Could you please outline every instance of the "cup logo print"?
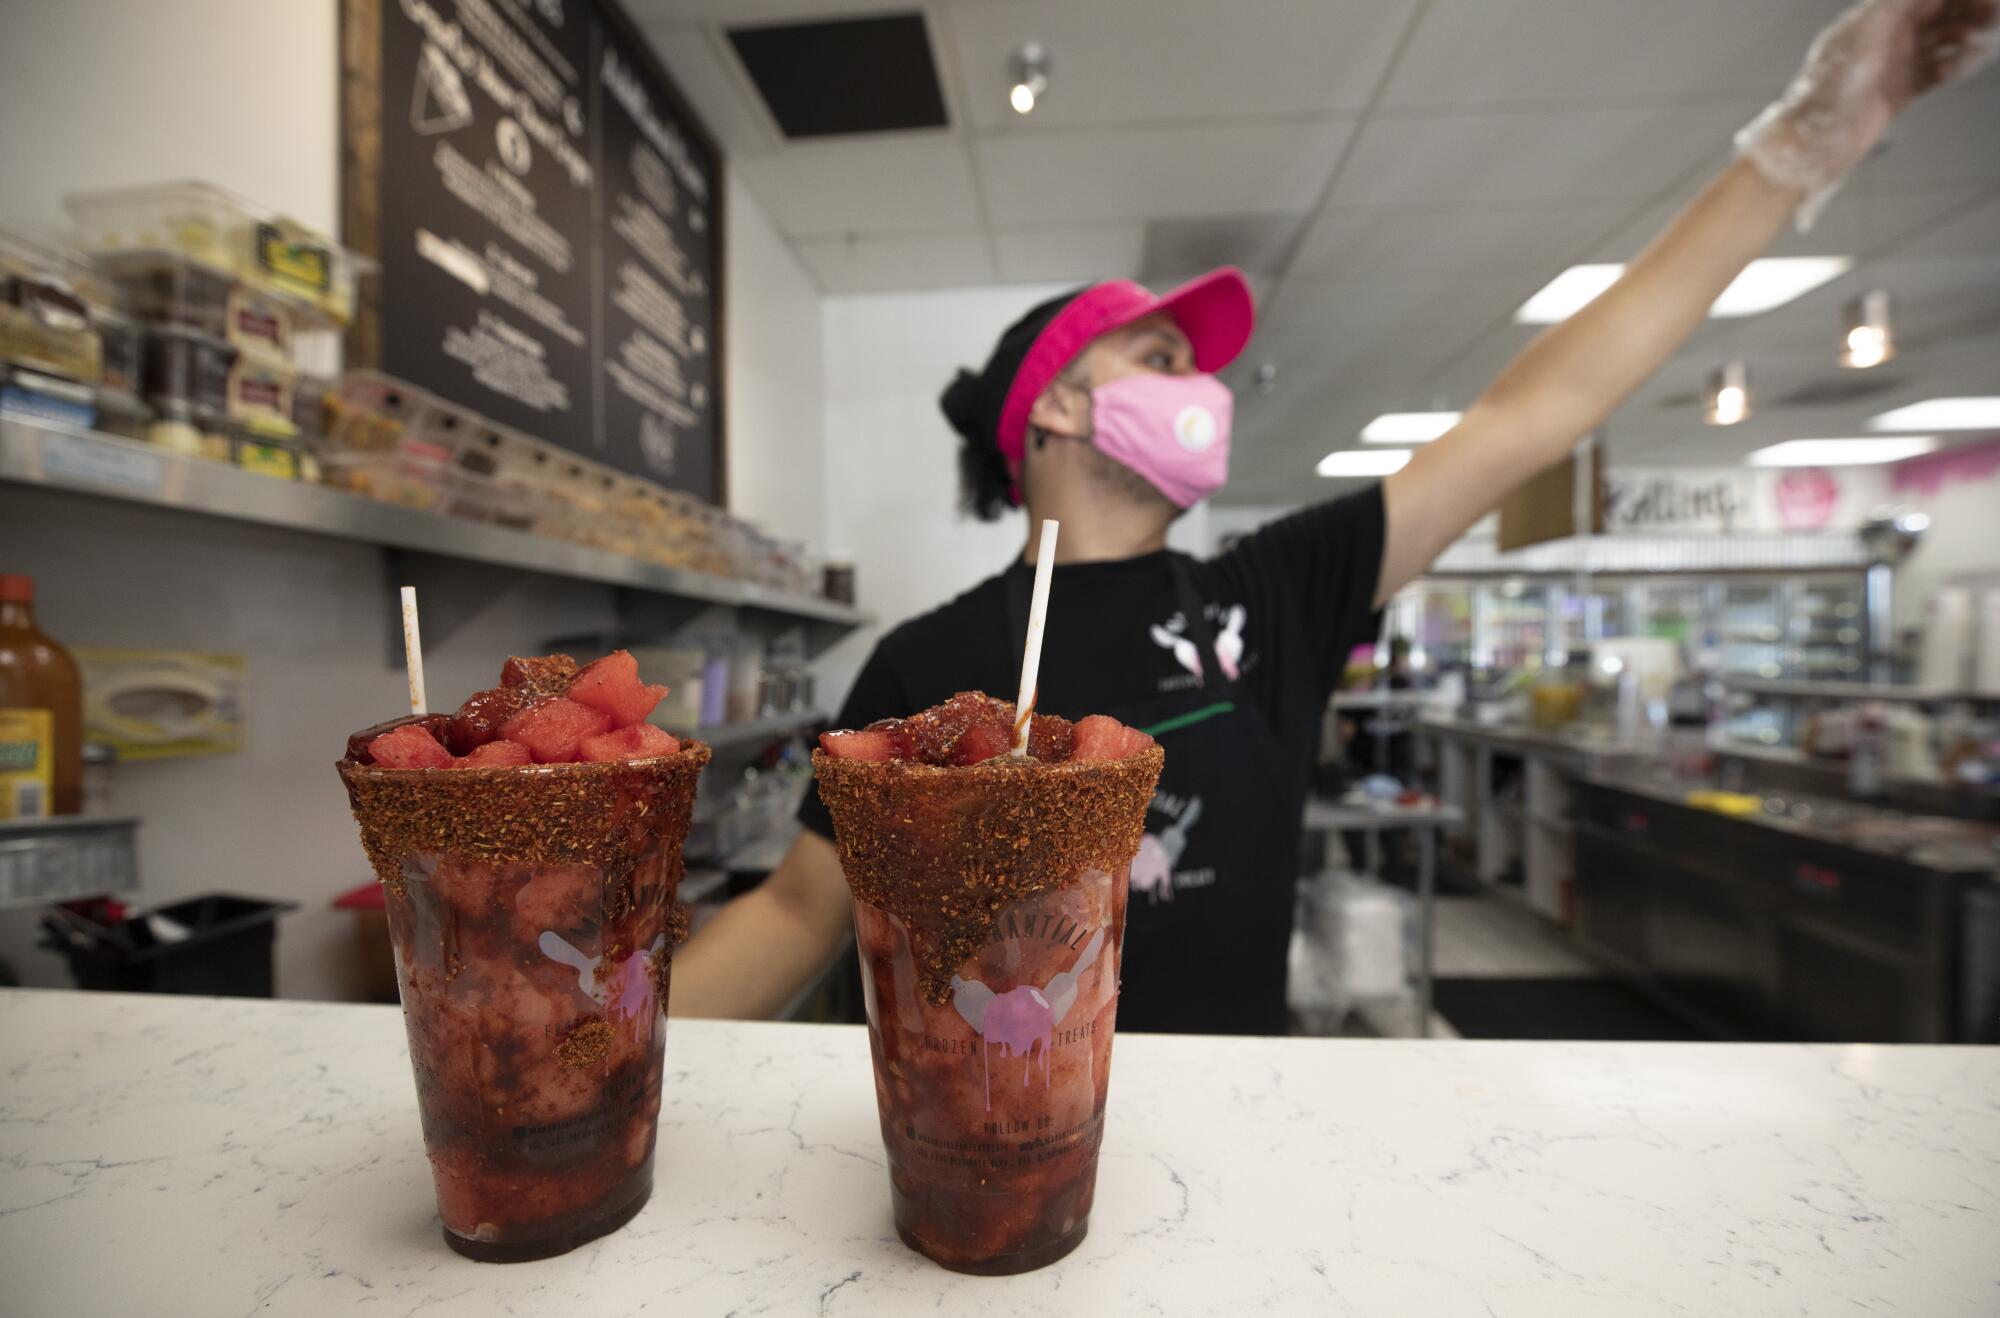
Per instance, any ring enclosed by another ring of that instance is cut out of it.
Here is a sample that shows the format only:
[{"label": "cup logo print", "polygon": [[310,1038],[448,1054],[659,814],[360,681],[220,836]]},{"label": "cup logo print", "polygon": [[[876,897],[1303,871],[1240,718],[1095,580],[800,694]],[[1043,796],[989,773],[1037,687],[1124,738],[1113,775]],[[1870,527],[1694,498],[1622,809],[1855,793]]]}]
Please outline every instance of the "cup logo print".
[{"label": "cup logo print", "polygon": [[1146,893],[1151,904],[1174,899],[1173,870],[1186,850],[1189,832],[1200,817],[1202,810],[1200,797],[1191,799],[1179,817],[1159,834],[1146,833],[1143,837],[1130,871],[1131,891]]},{"label": "cup logo print", "polygon": [[1020,985],[997,994],[981,981],[954,976],[951,982],[954,1009],[981,1038],[985,1075],[985,1109],[991,1111],[991,1048],[1002,1047],[1006,1056],[1023,1058],[1023,1087],[1034,1071],[1034,1050],[1039,1045],[1045,1088],[1050,1084],[1050,1064],[1055,1032],[1077,999],[1080,979],[1101,953],[1107,930],[1099,928],[1068,970],[1057,973],[1044,986]]},{"label": "cup logo print", "polygon": [[653,966],[665,946],[665,934],[657,936],[648,950],[632,952],[607,970],[601,956],[588,956],[555,931],[543,931],[537,944],[546,958],[578,971],[578,988],[595,1003],[606,1008],[610,1017],[627,1022],[638,1021],[649,1025],[657,1008]]}]

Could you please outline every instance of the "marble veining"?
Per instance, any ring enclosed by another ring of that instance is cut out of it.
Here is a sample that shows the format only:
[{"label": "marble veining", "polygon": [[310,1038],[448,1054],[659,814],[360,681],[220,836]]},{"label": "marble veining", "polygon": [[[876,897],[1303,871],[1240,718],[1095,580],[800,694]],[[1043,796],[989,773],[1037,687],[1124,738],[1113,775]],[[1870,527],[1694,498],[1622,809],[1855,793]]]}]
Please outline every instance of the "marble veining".
[{"label": "marble veining", "polygon": [[500,1268],[459,1259],[440,1242],[401,1024],[394,1008],[0,990],[0,1312],[19,1318],[107,1315],[687,1315],[1394,1314],[1449,1315],[2000,1314],[2000,1049],[1215,1039],[1134,1035],[1117,1040],[1106,1144],[1090,1238],[1067,1260],[1022,1278],[976,1279],[947,1274],[902,1247],[892,1232],[865,1037],[858,1028],[673,1022],[654,1199],[625,1230],[558,1260]]}]

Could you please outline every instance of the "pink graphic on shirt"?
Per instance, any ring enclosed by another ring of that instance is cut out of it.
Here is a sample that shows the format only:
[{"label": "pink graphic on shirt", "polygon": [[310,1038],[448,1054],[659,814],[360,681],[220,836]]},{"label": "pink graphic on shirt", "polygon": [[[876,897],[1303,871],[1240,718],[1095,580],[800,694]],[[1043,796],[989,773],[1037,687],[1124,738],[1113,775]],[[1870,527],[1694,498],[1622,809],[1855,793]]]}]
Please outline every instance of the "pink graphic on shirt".
[{"label": "pink graphic on shirt", "polygon": [[1244,648],[1242,631],[1247,621],[1247,609],[1239,604],[1230,607],[1224,615],[1222,630],[1215,636],[1215,648],[1217,661],[1225,676],[1232,682],[1239,677]]},{"label": "pink graphic on shirt", "polygon": [[1185,670],[1198,678],[1202,677],[1203,669],[1198,648],[1192,640],[1164,626],[1154,624],[1149,631],[1156,645],[1168,650]]},{"label": "pink graphic on shirt", "polygon": [[997,994],[980,981],[952,977],[953,1006],[983,1040],[982,1055],[985,1066],[985,1108],[991,1110],[991,1049],[1000,1046],[1005,1056],[1024,1058],[1023,1086],[1034,1070],[1034,1049],[1039,1043],[1045,1088],[1049,1085],[1054,1031],[1077,1000],[1080,976],[1093,964],[1101,951],[1107,934],[1099,928],[1070,969],[1056,974],[1043,986],[1020,985]]}]

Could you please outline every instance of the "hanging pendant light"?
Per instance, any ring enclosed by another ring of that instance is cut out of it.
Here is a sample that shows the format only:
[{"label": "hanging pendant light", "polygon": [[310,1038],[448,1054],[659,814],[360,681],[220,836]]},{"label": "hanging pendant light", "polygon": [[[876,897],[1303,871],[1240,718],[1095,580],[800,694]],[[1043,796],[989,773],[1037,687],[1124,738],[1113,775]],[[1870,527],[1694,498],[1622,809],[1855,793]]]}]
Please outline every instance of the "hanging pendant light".
[{"label": "hanging pendant light", "polygon": [[1848,369],[1868,369],[1889,361],[1896,355],[1895,332],[1891,316],[1890,297],[1886,290],[1876,289],[1848,302],[1844,310],[1844,331],[1838,358],[1839,366]]},{"label": "hanging pendant light", "polygon": [[1747,365],[1740,361],[1731,361],[1711,374],[1704,409],[1704,421],[1710,426],[1730,426],[1742,422],[1752,414],[1752,400]]}]

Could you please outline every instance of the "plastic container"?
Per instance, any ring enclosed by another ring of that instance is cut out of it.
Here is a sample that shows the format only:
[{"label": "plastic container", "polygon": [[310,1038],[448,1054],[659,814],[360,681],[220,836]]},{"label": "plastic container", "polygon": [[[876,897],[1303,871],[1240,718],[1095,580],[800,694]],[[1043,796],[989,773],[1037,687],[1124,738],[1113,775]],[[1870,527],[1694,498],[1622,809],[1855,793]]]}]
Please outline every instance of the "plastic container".
[{"label": "plastic container", "polygon": [[230,273],[262,290],[301,298],[327,317],[344,324],[352,315],[357,264],[353,256],[324,235],[213,185],[187,181],[70,195],[64,202],[77,226],[76,239],[85,250],[98,253],[170,252],[220,272]]},{"label": "plastic container", "polygon": [[227,375],[225,412],[231,421],[264,435],[282,438],[295,438],[298,432],[292,418],[294,374],[290,367],[273,363],[264,359],[239,355]]},{"label": "plastic container", "polygon": [[304,452],[299,442],[245,431],[234,434],[232,445],[232,460],[236,466],[252,473],[287,480],[298,480],[304,477]]},{"label": "plastic container", "polygon": [[119,437],[142,442],[147,439],[147,432],[153,420],[153,412],[134,396],[101,388],[96,391],[96,413],[95,428],[101,432]]},{"label": "plastic container", "polygon": [[155,404],[155,415],[144,432],[146,441],[167,451],[214,461],[227,462],[232,461],[232,442],[220,419],[198,411],[181,400],[163,400]]},{"label": "plastic container", "polygon": [[136,399],[143,389],[144,332],[139,323],[121,312],[93,308],[92,318],[98,333],[101,347],[98,383],[101,389]]},{"label": "plastic container", "polygon": [[143,382],[148,403],[164,412],[174,405],[184,405],[198,413],[220,416],[228,414],[232,372],[238,351],[223,341],[176,326],[154,326],[146,333]]},{"label": "plastic container", "polygon": [[[166,926],[142,916],[128,917],[115,926],[97,926],[84,946],[65,936],[44,944],[64,954],[79,989],[268,998],[274,996],[273,955],[277,918],[297,908],[296,904],[216,892],[157,908],[151,913],[171,923]],[[187,932],[184,938],[163,939],[160,932],[177,926]],[[83,926],[72,921],[68,927],[81,933]]]},{"label": "plastic container", "polygon": [[90,386],[13,366],[0,366],[0,412],[48,424],[86,430],[92,428],[96,418],[95,392]]}]

